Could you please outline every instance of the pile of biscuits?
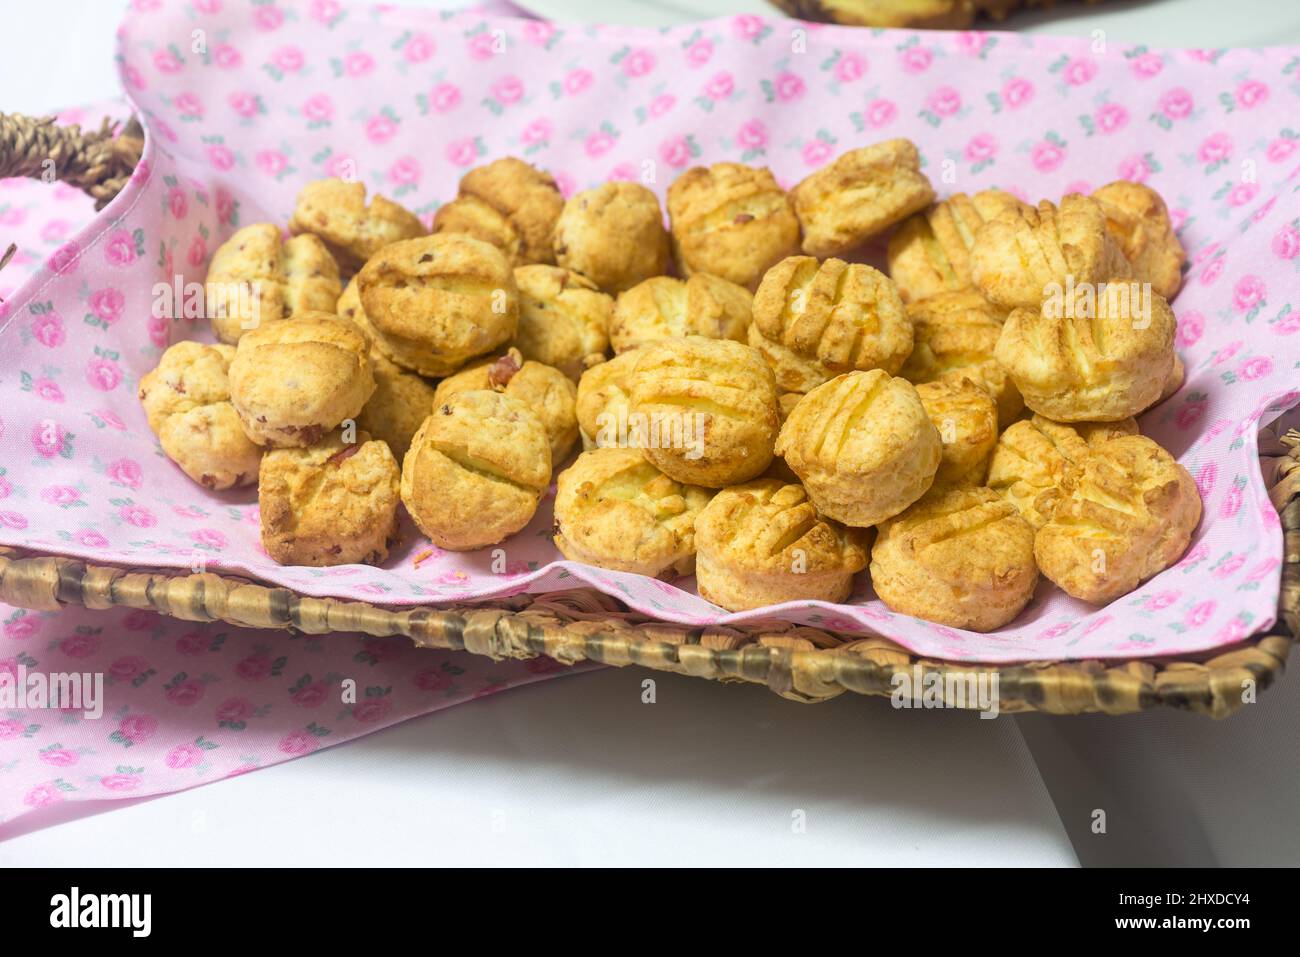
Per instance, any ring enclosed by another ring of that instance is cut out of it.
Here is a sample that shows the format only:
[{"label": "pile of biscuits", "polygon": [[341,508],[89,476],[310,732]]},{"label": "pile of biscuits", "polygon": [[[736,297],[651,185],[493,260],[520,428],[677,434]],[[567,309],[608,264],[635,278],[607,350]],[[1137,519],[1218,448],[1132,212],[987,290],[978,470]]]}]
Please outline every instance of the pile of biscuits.
[{"label": "pile of biscuits", "polygon": [[[937,201],[913,143],[895,139],[847,152],[786,191],[768,170],[728,162],[688,170],[667,189],[667,225],[656,194],[640,182],[613,181],[564,199],[550,175],[512,157],[471,170],[427,229],[413,213],[355,183],[325,179],[302,189],[286,235],[267,222],[241,228],[213,256],[207,298],[216,343],[179,342],[140,383],[139,394],[165,455],[210,490],[257,483],[263,547],[276,562],[305,565],[383,562],[396,533],[399,504],[438,548],[467,551],[501,543],[531,521],[556,472],[554,543],[568,559],[666,579],[695,573],[700,595],[731,611],[797,599],[844,600],[867,565],[877,595],[894,610],[955,627],[989,631],[1010,622],[1031,599],[1041,573],[1074,597],[1101,604],[1126,593],[1182,556],[1201,514],[1196,484],[1167,451],[1139,433],[1134,417],[1178,389],[1182,375],[1168,300],[1178,292],[1185,258],[1161,197],[1144,185],[1122,182],[1032,207],[997,189]],[[842,257],[887,236],[887,272]]]}]

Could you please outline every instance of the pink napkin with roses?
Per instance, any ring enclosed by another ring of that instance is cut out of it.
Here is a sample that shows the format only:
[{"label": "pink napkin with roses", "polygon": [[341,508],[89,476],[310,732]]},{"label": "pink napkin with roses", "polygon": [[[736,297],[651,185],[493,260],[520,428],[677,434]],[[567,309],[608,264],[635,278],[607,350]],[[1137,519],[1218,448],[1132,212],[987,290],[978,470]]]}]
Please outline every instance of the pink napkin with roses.
[{"label": "pink napkin with roses", "polygon": [[[146,156],[131,184],[89,227],[67,238],[3,307],[0,436],[6,495],[0,503],[0,542],[97,561],[189,568],[197,551],[211,568],[253,575],[303,592],[406,606],[591,585],[652,616],[697,624],[769,617],[888,636],[921,653],[954,659],[998,661],[1172,654],[1228,644],[1269,625],[1275,616],[1283,541],[1254,460],[1256,426],[1296,402],[1300,315],[1294,308],[1300,264],[1297,50],[1160,50],[994,33],[865,31],[746,16],[656,31],[315,2],[148,0],[127,15],[120,38],[122,82],[150,132]],[[408,522],[404,543],[382,567],[282,568],[260,552],[254,493],[212,494],[197,488],[161,456],[134,397],[135,384],[171,340],[209,335],[201,324],[150,317],[154,282],[201,281],[210,252],[237,226],[262,220],[285,222],[300,184],[353,166],[368,184],[429,217],[468,166],[507,154],[521,155],[553,172],[566,193],[653,167],[659,193],[686,165],[728,159],[769,165],[788,185],[845,149],[893,136],[915,139],[941,193],[1001,186],[1032,200],[1123,178],[1149,181],[1167,197],[1193,261],[1186,288],[1175,303],[1188,380],[1177,395],[1144,416],[1143,428],[1187,464],[1205,496],[1205,518],[1184,561],[1106,609],[1091,609],[1045,586],[1015,625],[990,636],[966,633],[894,615],[875,599],[865,578],[848,604],[794,603],[762,612],[728,614],[697,597],[690,581],[669,584],[561,561],[550,542],[549,500],[528,529],[507,541],[504,571],[487,554],[426,554],[429,545]],[[207,40],[202,52],[190,47],[196,28]]]}]

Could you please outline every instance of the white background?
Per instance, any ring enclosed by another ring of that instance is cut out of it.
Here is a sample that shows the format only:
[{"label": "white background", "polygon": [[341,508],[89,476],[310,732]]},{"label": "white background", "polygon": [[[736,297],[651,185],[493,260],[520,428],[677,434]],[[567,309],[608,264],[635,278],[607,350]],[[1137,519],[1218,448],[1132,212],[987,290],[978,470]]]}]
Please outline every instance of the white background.
[{"label": "white background", "polygon": [[[656,704],[642,703],[644,672],[627,668],[562,678],[452,708],[283,765],[163,798],[72,808],[80,817],[0,842],[0,865],[209,864],[851,864],[1053,865],[1098,864],[1300,864],[1300,830],[1291,823],[1300,786],[1300,681],[1286,681],[1227,723],[1176,713],[1066,719],[1035,716],[984,721],[966,713],[893,711],[886,701],[847,695],[817,707],[785,702],[765,690],[656,674]],[[0,110],[39,113],[101,100],[118,89],[113,57],[118,5],[104,0],[5,1],[0,32]],[[1115,40],[1191,46],[1300,43],[1300,3],[1282,0],[1148,0],[1086,8],[1064,1],[1057,11],[1011,21],[1035,31],[1088,35],[1100,28]],[[681,10],[640,0],[603,0],[596,8],[606,20],[675,23]],[[585,19],[592,0],[527,0],[531,8],[567,20]],[[703,0],[688,5],[702,15],[769,10],[758,0]],[[1107,833],[1092,832],[1095,809],[1106,811]]]}]

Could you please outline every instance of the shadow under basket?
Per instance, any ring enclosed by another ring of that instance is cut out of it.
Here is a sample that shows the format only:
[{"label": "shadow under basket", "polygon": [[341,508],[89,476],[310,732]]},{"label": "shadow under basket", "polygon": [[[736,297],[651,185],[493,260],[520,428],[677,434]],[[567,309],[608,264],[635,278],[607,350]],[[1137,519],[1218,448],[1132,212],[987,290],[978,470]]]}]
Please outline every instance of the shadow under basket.
[{"label": "shadow under basket", "polygon": [[[32,610],[56,610],[65,605],[142,609],[188,621],[218,621],[245,627],[290,629],[309,634],[358,633],[374,636],[407,636],[418,647],[466,651],[495,659],[549,657],[563,664],[591,661],[614,666],[630,665],[712,679],[762,684],[786,698],[804,702],[824,701],[846,691],[890,697],[895,675],[922,676],[922,688],[936,683],[947,707],[977,707],[977,702],[964,693],[971,675],[997,675],[1000,711],[1126,714],[1159,707],[1177,708],[1219,718],[1234,713],[1282,674],[1300,619],[1300,433],[1260,432],[1261,465],[1284,531],[1284,560],[1277,622],[1272,630],[1228,647],[1194,655],[1126,660],[1049,661],[1004,665],[928,660],[885,638],[841,635],[809,627],[777,624],[700,628],[657,621],[629,610],[614,598],[589,588],[522,596],[482,604],[390,609],[364,602],[310,597],[240,577],[106,566],[0,547],[0,601]],[[56,125],[50,120],[0,114],[0,176],[39,175],[37,158],[59,155],[59,178],[91,193],[101,208],[121,189],[140,154],[139,128],[133,122],[120,132],[106,123],[96,134]]]}]

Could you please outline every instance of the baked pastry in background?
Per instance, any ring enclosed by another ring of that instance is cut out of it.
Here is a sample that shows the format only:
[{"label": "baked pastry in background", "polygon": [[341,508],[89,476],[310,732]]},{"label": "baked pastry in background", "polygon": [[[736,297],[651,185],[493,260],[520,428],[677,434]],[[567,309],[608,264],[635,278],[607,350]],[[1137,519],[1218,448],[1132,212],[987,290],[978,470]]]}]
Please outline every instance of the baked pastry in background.
[{"label": "baked pastry in background", "polygon": [[676,482],[659,471],[636,449],[604,448],[583,452],[558,478],[554,515],[554,542],[566,558],[606,568],[666,579],[692,574],[695,566],[695,524],[698,515],[714,494],[709,490]]},{"label": "baked pastry in background", "polygon": [[623,446],[634,447],[633,437],[628,431],[629,415],[631,404],[631,378],[639,357],[638,351],[621,353],[607,361],[591,367],[582,375],[577,388],[576,412],[584,448]]},{"label": "baked pastry in background", "polygon": [[793,188],[790,195],[802,230],[802,249],[806,254],[822,258],[842,255],[924,208],[934,199],[934,189],[920,168],[920,157],[916,147],[910,140],[899,138],[842,153],[834,161],[811,174]]},{"label": "baked pastry in background", "polygon": [[855,527],[870,527],[904,510],[931,487],[942,456],[942,442],[913,385],[878,369],[841,375],[808,393],[791,411],[779,434],[775,451],[800,478],[817,508],[825,515]]},{"label": "baked pastry in background", "polygon": [[524,403],[499,391],[478,390],[457,394],[435,409],[417,433],[402,464],[401,499],[418,527],[439,548],[464,551],[495,544],[523,528],[532,518],[551,475],[550,445],[543,423]]},{"label": "baked pastry in background", "polygon": [[330,313],[310,312],[248,331],[241,339],[229,367],[230,399],[249,438],[261,445],[274,448],[312,445],[343,422],[357,416],[376,389],[366,336],[354,323]]},{"label": "baked pastry in background", "polygon": [[473,390],[489,390],[501,392],[518,400],[531,410],[543,424],[550,444],[552,464],[558,467],[566,458],[576,442],[579,434],[576,412],[576,385],[556,368],[531,360],[524,360],[518,350],[511,349],[505,354],[480,361],[441,381],[436,388],[434,405],[440,407],[456,395]]},{"label": "baked pastry in background", "polygon": [[829,22],[854,26],[883,27],[899,27],[953,30],[968,28],[980,14],[1000,21],[1016,8],[1050,6],[1054,0],[772,0],[778,7],[793,16],[804,20]]},{"label": "baked pastry in background", "polygon": [[682,174],[668,187],[667,200],[675,258],[684,277],[701,271],[754,290],[766,271],[782,259],[799,251],[799,225],[791,200],[768,169],[733,163],[718,163],[708,167],[693,167]]},{"label": "baked pastry in background", "polygon": [[435,378],[451,374],[471,359],[501,347],[517,334],[519,306],[513,273],[503,253],[494,246],[460,233],[442,233],[390,244],[373,256],[357,275],[360,298],[379,349],[397,364]]},{"label": "baked pastry in background", "polygon": [[387,557],[389,544],[397,538],[397,507],[399,503],[399,466],[388,445],[360,431],[349,443],[338,429],[308,447],[269,450],[262,459],[258,487],[258,499],[262,543],[268,555],[280,564],[326,566],[359,563],[377,565]]},{"label": "baked pastry in background", "polygon": [[811,256],[794,256],[780,262],[767,272],[755,296],[748,341],[772,366],[779,387],[784,391],[805,393],[844,372],[881,368],[893,376],[913,349],[913,328],[894,285],[885,275],[865,264],[851,264],[832,258],[820,263]]},{"label": "baked pastry in background", "polygon": [[1137,435],[1139,431],[1136,420],[1131,418],[1111,423],[1059,423],[1038,414],[1030,419],[1017,422],[1006,429],[998,439],[989,463],[987,485],[1008,500],[1035,529],[1042,527],[1051,516],[1062,495],[1061,489],[1067,473],[1076,468],[1092,447],[1104,441],[1124,435]]},{"label": "baked pastry in background", "polygon": [[631,424],[637,446],[652,464],[677,481],[714,488],[746,481],[762,473],[771,461],[778,427],[777,394],[773,375],[759,354],[741,343],[690,336],[662,341],[636,350],[638,357],[631,379]]},{"label": "baked pastry in background", "polygon": [[355,275],[338,300],[338,315],[352,322],[365,333],[370,344],[369,355],[376,389],[356,418],[357,427],[387,444],[399,463],[410,445],[411,439],[431,410],[435,393],[434,386],[421,376],[392,362],[376,345],[377,338],[361,304]]},{"label": "baked pastry in background", "polygon": [[894,611],[952,627],[981,632],[993,631],[1015,618],[1032,597],[1039,576],[1034,555],[1034,530],[1012,506],[986,487],[957,487],[933,491],[900,515],[880,524],[871,556],[871,579],[877,595]]},{"label": "baked pastry in background", "polygon": [[621,292],[652,276],[664,275],[669,269],[669,237],[664,229],[662,212],[655,193],[639,183],[615,181],[575,194],[565,204],[555,227],[554,240],[555,261],[559,266],[576,271],[607,293]]},{"label": "baked pastry in background", "polygon": [[867,565],[868,532],[854,528],[846,528],[820,515],[802,486],[773,479],[763,479],[719,490],[696,519],[696,580],[700,596],[732,612],[795,600],[843,601],[851,592],[853,575]]},{"label": "baked pastry in background", "polygon": [[1157,192],[1144,184],[1126,181],[1115,181],[1094,191],[1091,195],[1101,205],[1109,233],[1118,244],[1131,264],[1133,277],[1139,281],[1150,283],[1154,292],[1171,301],[1180,289],[1186,254],[1173,228],[1165,202]]},{"label": "baked pastry in background", "polygon": [[170,346],[163,354],[157,367],[141,377],[137,391],[148,421],[165,455],[193,480],[210,489],[219,491],[255,482],[263,450],[248,437],[230,400],[228,370],[236,351],[233,346],[185,341]]},{"label": "baked pastry in background", "polygon": [[416,215],[378,193],[367,206],[365,184],[333,178],[309,182],[299,193],[288,227],[292,234],[314,234],[322,240],[342,270],[350,274],[358,269],[379,250],[390,243],[426,235],[427,231]]},{"label": "baked pastry in background", "polygon": [[981,226],[972,249],[971,274],[976,286],[991,302],[1009,308],[1037,309],[1053,290],[1059,295],[1069,287],[1098,286],[1109,281],[1129,278],[1133,270],[1117,242],[1111,237],[1102,207],[1095,199],[1079,194],[1066,194],[1058,206],[1044,199],[1037,207],[1017,206],[1004,210]]},{"label": "baked pastry in background", "polygon": [[1013,310],[1003,327],[995,352],[998,363],[1008,372],[1029,409],[1059,421],[1114,421],[1136,415],[1157,401],[1174,367],[1175,318],[1165,299],[1136,281],[1115,281],[1101,286],[1094,295],[1059,303],[1047,299],[1040,308]]},{"label": "baked pastry in background", "polygon": [[790,393],[780,393],[778,397],[778,414],[780,423],[783,425],[799,401],[804,397],[804,393]]},{"label": "baked pastry in background", "polygon": [[968,379],[941,380],[916,385],[916,391],[931,421],[939,433],[942,449],[940,463],[934,479],[934,485],[983,485],[990,457],[998,438],[998,420],[996,404],[988,392]]},{"label": "baked pastry in background", "polygon": [[956,292],[973,286],[971,258],[976,235],[985,222],[1005,212],[1021,209],[1023,204],[1011,194],[993,188],[971,194],[957,193],[923,211],[911,216],[891,235],[888,246],[888,269],[905,302],[914,302],[946,292]]},{"label": "baked pastry in background", "polygon": [[373,349],[370,355],[376,390],[356,417],[357,427],[388,445],[394,457],[400,462],[408,449],[412,438],[433,407],[435,390],[433,385],[418,375],[395,364]]},{"label": "baked pastry in background", "polygon": [[215,251],[210,263],[205,286],[206,312],[216,336],[221,342],[233,344],[247,331],[265,322],[273,322],[304,311],[334,311],[342,289],[338,266],[323,243],[313,235],[294,236],[284,240],[278,227],[270,223],[256,223],[238,230]]},{"label": "baked pastry in background", "polygon": [[610,340],[615,352],[621,353],[650,342],[690,335],[744,342],[752,314],[753,295],[746,288],[704,273],[696,273],[685,281],[665,276],[647,279],[619,295],[614,308],[610,331]]},{"label": "baked pastry in background", "polygon": [[997,403],[999,428],[1005,428],[1019,417],[1024,407],[1023,400],[1011,379],[997,361],[994,354],[1007,312],[989,303],[976,289],[941,293],[909,304],[906,311],[913,324],[914,348],[898,374],[916,384],[938,380],[954,382],[968,379],[986,390]]},{"label": "baked pastry in background", "polygon": [[1098,444],[1082,459],[1079,470],[1066,474],[1062,497],[1049,520],[1036,534],[1035,555],[1043,574],[1072,596],[1097,605],[1129,593],[1141,583],[1176,562],[1186,550],[1203,510],[1196,484],[1186,469],[1154,441],[1142,436],[1122,436]]},{"label": "baked pastry in background", "polygon": [[505,157],[468,171],[460,180],[457,197],[438,208],[433,221],[433,231],[464,233],[491,244],[502,250],[513,265],[554,262],[553,241],[554,228],[565,202],[552,176],[515,157]]},{"label": "baked pastry in background", "polygon": [[513,344],[525,357],[559,369],[576,382],[587,368],[603,360],[609,345],[609,326],[615,300],[601,291],[586,277],[567,269],[542,264],[515,268],[514,275],[519,294],[520,307],[518,328]]}]

